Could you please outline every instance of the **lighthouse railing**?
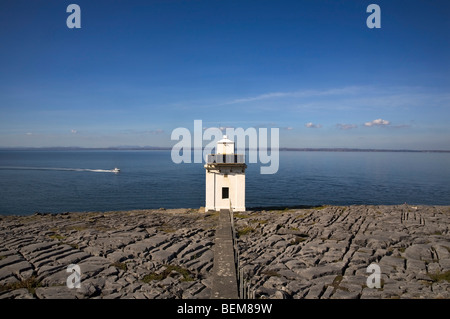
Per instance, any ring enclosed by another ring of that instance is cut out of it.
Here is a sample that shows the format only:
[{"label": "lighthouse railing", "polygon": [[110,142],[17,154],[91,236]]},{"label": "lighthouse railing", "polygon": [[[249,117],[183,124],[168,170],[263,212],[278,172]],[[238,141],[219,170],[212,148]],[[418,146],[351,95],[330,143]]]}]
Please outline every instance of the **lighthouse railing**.
[{"label": "lighthouse railing", "polygon": [[240,281],[241,281],[239,275],[240,275],[239,266],[239,252],[237,242],[237,236],[234,223],[234,217],[231,199],[229,201],[229,207],[231,223],[232,239],[233,242],[234,260],[236,272],[236,276],[238,285],[238,290],[239,296],[242,300],[241,286]]},{"label": "lighthouse railing", "polygon": [[209,164],[213,164],[215,163],[224,164],[230,163],[235,164],[241,164],[245,163],[245,155],[241,154],[208,154],[207,159],[207,163]]},{"label": "lighthouse railing", "polygon": [[231,201],[230,199],[230,213],[231,223],[232,235],[234,255],[236,275],[238,286],[239,299],[255,299],[255,294],[246,278],[244,271],[244,267],[241,268],[239,256],[239,250],[237,234],[234,224],[234,214]]}]

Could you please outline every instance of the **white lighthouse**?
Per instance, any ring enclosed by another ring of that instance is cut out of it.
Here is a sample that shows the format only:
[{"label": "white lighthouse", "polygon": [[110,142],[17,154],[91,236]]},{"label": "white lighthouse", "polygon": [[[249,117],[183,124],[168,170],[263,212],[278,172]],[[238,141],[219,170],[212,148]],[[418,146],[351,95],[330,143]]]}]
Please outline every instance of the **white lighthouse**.
[{"label": "white lighthouse", "polygon": [[231,209],[234,211],[245,211],[245,172],[246,166],[243,154],[235,154],[235,146],[234,142],[228,139],[226,135],[217,143],[216,154],[212,154],[208,155],[207,162],[204,166],[206,170],[206,200],[205,211],[213,210],[218,211],[221,209]]}]

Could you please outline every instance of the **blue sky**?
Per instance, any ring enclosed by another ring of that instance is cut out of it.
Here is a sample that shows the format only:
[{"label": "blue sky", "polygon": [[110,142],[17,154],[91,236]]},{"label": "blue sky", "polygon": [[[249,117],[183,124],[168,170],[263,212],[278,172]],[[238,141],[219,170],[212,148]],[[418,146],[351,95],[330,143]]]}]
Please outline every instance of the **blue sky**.
[{"label": "blue sky", "polygon": [[[0,147],[29,147],[62,146],[101,147],[125,145],[148,146],[171,146],[170,134],[177,126],[193,130],[194,119],[202,120],[205,127],[279,127],[281,147],[334,147],[400,149],[450,149],[450,4],[447,0],[439,1],[316,0],[300,1],[193,0],[127,1],[32,1],[10,0],[0,2]],[[377,3],[381,9],[381,29],[369,29],[366,25],[367,5]],[[68,29],[66,8],[73,2],[81,7],[81,29]]]}]

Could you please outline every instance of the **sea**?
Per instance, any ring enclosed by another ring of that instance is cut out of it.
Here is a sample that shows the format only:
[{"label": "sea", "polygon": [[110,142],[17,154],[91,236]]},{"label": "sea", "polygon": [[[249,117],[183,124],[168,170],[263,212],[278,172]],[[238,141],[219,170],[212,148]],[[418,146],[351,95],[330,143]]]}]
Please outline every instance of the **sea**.
[{"label": "sea", "polygon": [[[184,163],[176,164],[171,160],[171,150],[1,150],[0,155],[0,215],[30,215],[36,213],[49,213],[107,211],[169,208],[198,208],[205,205],[205,170],[202,163]],[[246,178],[246,205],[247,209],[260,208],[332,205],[390,205],[407,203],[413,205],[450,205],[450,153],[419,152],[349,152],[304,151],[279,151],[279,168],[276,174],[260,174],[261,164],[247,163]],[[120,168],[119,174],[112,171],[115,167]]]}]

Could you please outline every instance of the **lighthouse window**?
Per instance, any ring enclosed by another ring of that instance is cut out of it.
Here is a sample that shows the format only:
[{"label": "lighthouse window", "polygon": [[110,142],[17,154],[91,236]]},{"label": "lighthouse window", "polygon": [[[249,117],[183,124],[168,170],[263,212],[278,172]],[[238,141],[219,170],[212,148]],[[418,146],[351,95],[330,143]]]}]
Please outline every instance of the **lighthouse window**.
[{"label": "lighthouse window", "polygon": [[227,187],[222,187],[222,199],[228,199],[229,197],[229,188]]}]

